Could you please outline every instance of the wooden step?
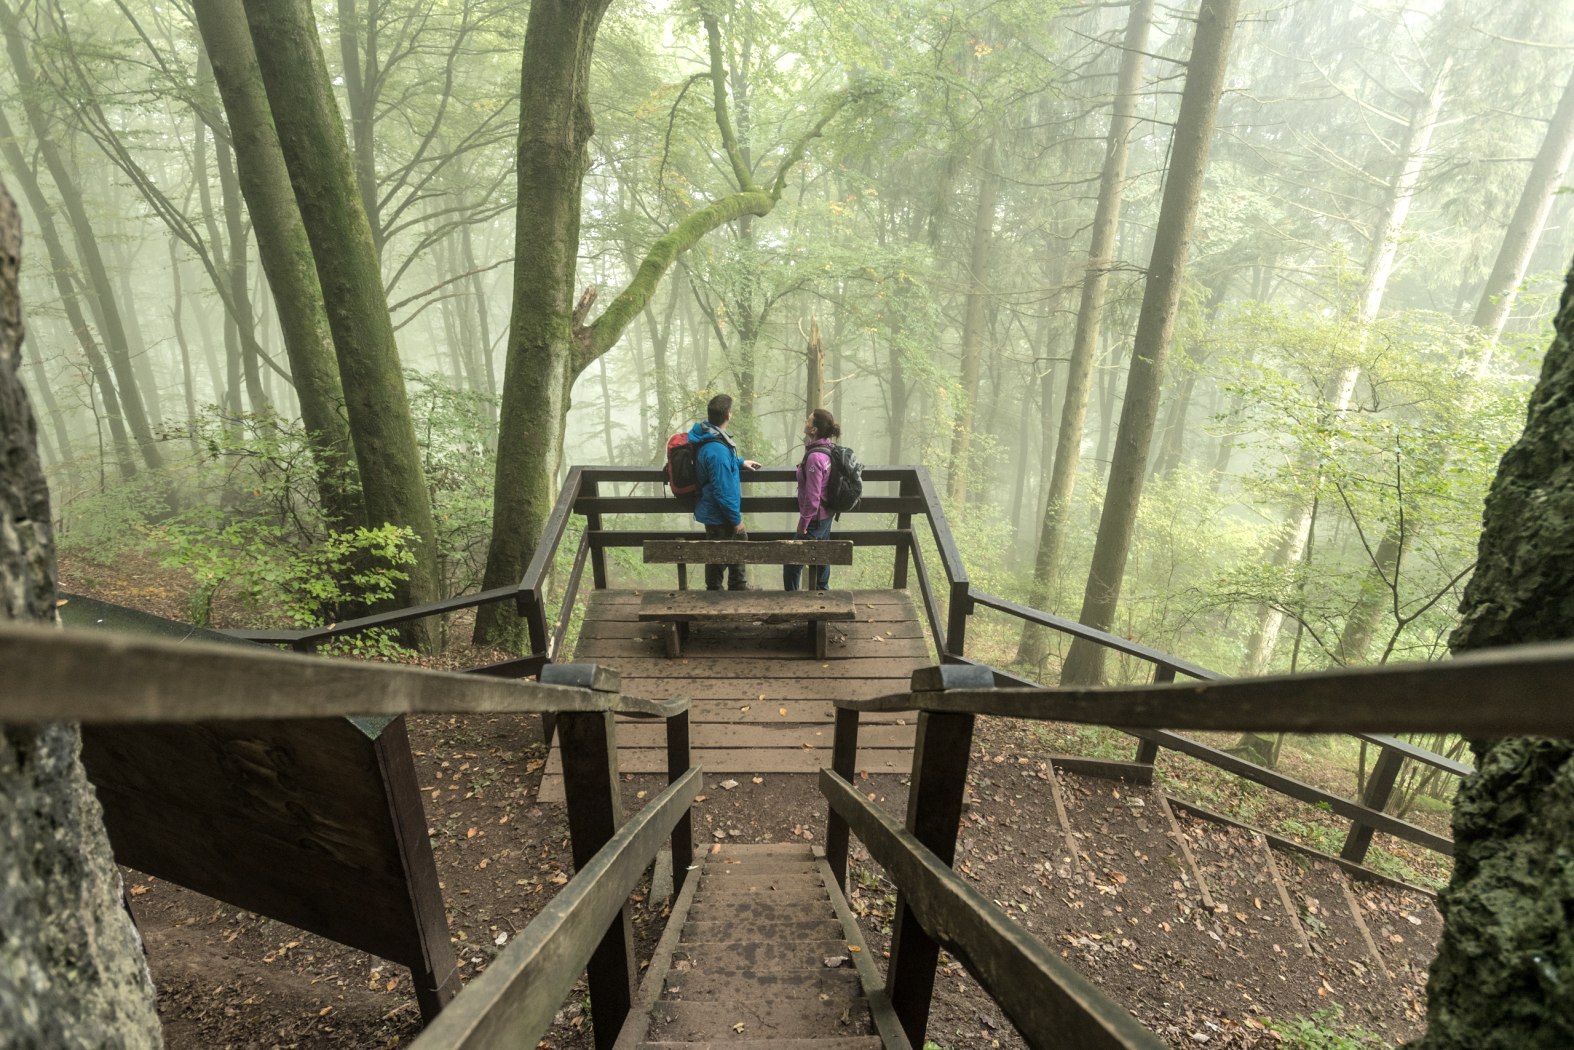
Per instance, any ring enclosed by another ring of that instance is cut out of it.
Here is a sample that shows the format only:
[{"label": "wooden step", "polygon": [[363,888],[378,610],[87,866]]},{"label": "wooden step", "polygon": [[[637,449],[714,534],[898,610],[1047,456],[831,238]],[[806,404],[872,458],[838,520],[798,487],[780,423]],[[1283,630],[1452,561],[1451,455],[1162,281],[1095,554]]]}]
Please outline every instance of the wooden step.
[{"label": "wooden step", "polygon": [[730,877],[709,874],[702,871],[696,900],[702,901],[716,898],[722,895],[757,894],[768,898],[795,893],[799,899],[816,898],[824,891],[817,875],[798,875],[771,873]]},{"label": "wooden step", "polygon": [[[724,1043],[730,1050],[881,1050],[883,1044],[877,1036],[810,1039],[766,1039],[756,1040],[740,1039]],[[713,1044],[702,1042],[646,1042],[638,1044],[637,1050],[709,1050]]]},{"label": "wooden step", "polygon": [[668,998],[696,1001],[762,998],[777,999],[818,999],[820,995],[829,995],[836,999],[855,998],[862,994],[858,973],[852,968],[827,968],[822,966],[816,969],[748,970],[719,970],[708,968],[696,968],[683,971],[669,971],[665,977],[663,995]]},{"label": "wooden step", "polygon": [[675,950],[675,958],[686,958],[693,966],[716,970],[748,970],[811,969],[816,965],[824,966],[824,959],[849,956],[848,942],[843,938],[789,943],[736,941],[732,942],[684,942]]},{"label": "wooden step", "polygon": [[853,621],[858,617],[849,591],[686,591],[646,591],[639,604],[638,620],[668,622],[749,621],[783,622],[797,620]]},{"label": "wooden step", "polygon": [[799,940],[838,940],[842,935],[840,923],[834,919],[819,921],[761,921],[692,920],[683,926],[683,942],[719,942],[733,940],[790,941]]},{"label": "wooden step", "polygon": [[787,1038],[802,1039],[873,1035],[875,1030],[866,999],[860,998],[840,1001],[767,1000],[759,999],[725,1002],[690,1002],[662,1000],[652,1008],[648,1040],[666,1042],[704,1041],[730,1044],[738,1041]]},{"label": "wooden step", "polygon": [[689,920],[699,922],[729,921],[736,922],[783,922],[805,919],[835,918],[835,913],[828,901],[804,901],[772,902],[757,900],[718,900],[702,902],[696,900],[690,910]]}]

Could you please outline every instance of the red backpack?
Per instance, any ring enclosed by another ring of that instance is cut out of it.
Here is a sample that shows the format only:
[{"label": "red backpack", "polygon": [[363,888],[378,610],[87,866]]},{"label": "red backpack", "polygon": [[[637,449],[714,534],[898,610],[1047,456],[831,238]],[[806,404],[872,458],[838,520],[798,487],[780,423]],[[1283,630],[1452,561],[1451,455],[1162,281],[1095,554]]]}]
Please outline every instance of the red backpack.
[{"label": "red backpack", "polygon": [[680,432],[669,439],[666,448],[666,482],[673,495],[694,495],[700,490],[700,481],[697,468],[697,445],[692,443],[687,432]]}]

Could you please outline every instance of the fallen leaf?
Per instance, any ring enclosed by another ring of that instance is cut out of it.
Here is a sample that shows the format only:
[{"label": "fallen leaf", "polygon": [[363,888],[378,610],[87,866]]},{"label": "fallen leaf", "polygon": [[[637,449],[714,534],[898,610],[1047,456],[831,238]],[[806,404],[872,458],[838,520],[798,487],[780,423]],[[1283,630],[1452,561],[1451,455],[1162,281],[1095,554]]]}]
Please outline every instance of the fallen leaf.
[{"label": "fallen leaf", "polygon": [[724,790],[731,790],[736,788],[740,785],[736,780],[729,779],[721,782],[719,786]]},{"label": "fallen leaf", "polygon": [[780,717],[786,717],[788,713],[787,709],[783,706],[778,708],[778,713]]},{"label": "fallen leaf", "polygon": [[385,988],[386,991],[392,991],[396,989],[398,985],[398,978],[392,978],[386,983]]},{"label": "fallen leaf", "polygon": [[478,830],[476,827],[470,827],[465,834],[467,839],[476,837]]},{"label": "fallen leaf", "polygon": [[745,1029],[745,1024],[741,1022],[732,1025],[732,1030],[737,1033],[742,1033]]}]

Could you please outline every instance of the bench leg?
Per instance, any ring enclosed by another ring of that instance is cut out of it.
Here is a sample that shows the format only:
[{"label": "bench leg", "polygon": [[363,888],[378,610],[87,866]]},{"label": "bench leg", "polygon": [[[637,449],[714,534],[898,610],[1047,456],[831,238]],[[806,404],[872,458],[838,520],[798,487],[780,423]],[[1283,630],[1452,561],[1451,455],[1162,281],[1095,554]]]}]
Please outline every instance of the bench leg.
[{"label": "bench leg", "polygon": [[826,659],[828,650],[828,621],[822,620],[813,621],[812,626],[816,659],[822,660]]},{"label": "bench leg", "polygon": [[662,638],[667,657],[676,659],[681,656],[681,643],[682,633],[680,624],[672,622],[662,623]]}]

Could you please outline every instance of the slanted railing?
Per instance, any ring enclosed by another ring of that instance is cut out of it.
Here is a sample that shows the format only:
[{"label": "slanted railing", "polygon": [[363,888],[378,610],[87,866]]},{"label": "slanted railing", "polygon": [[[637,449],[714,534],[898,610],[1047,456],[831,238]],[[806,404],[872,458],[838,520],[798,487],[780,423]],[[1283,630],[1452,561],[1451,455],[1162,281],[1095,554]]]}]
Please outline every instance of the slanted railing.
[{"label": "slanted railing", "polygon": [[[527,627],[530,655],[471,671],[521,677],[561,659],[588,565],[593,588],[608,586],[607,550],[641,545],[647,539],[694,538],[696,530],[608,528],[608,517],[687,514],[693,503],[665,494],[661,468],[577,466],[570,469],[520,584],[305,631],[239,632],[245,637],[304,649],[345,634],[500,601],[514,600]],[[928,472],[916,466],[867,466],[864,472],[867,495],[856,510],[843,515],[835,537],[862,547],[893,548],[891,588],[915,589],[936,655],[944,663],[973,664],[966,651],[970,617],[982,607],[1152,665],[1152,682],[1225,681],[1226,676],[1152,648],[1000,597],[973,587]],[[1149,779],[1161,749],[1183,754],[1308,804],[1324,807],[1351,822],[1340,856],[1356,864],[1364,861],[1373,833],[1379,831],[1449,856],[1452,839],[1385,813],[1403,760],[1424,763],[1455,777],[1469,774],[1471,766],[1383,733],[1354,734],[1380,750],[1360,800],[1350,799],[1168,729],[1126,729],[1137,741],[1133,764],[1087,762]],[[743,513],[797,513],[796,498],[788,493],[797,475],[789,468],[743,471]],[[553,570],[575,514],[584,519],[577,546],[562,584],[552,588]],[[1038,688],[1040,683],[992,667],[997,685]],[[920,539],[925,533],[932,539],[939,566],[927,565]],[[612,485],[643,487],[645,495],[609,495]],[[750,534],[761,539],[789,538],[791,533],[761,531]],[[894,516],[894,527],[866,527],[865,523]],[[782,495],[753,494],[771,486],[780,487]]]},{"label": "slanted railing", "polygon": [[[1574,643],[1497,650],[1438,664],[1407,665],[1222,682],[1091,689],[1000,688],[988,667],[944,665],[915,672],[911,693],[838,702],[832,767],[821,771],[820,785],[830,804],[827,859],[840,884],[846,885],[850,833],[855,833],[899,889],[886,991],[911,1045],[924,1046],[939,950],[943,948],[962,961],[1032,1046],[1066,1045],[1095,1050],[1134,1050],[1163,1043],[952,870],[976,716],[1111,725],[1144,735],[1177,729],[1321,732],[1443,732],[1485,737],[1527,734],[1574,737]],[[854,786],[860,715],[864,712],[919,712],[905,826],[901,825]]]},{"label": "slanted railing", "polygon": [[[688,702],[623,697],[616,673],[590,664],[546,667],[541,682],[508,681],[355,661],[329,660],[214,643],[180,643],[131,635],[0,625],[0,724],[76,721],[91,726],[129,726],[462,713],[555,715],[563,742],[565,795],[576,874],[546,909],[467,991],[446,1007],[419,1043],[424,1047],[535,1046],[571,986],[587,969],[597,1050],[609,1049],[629,1012],[636,973],[629,893],[664,841],[671,842],[674,885],[680,889],[694,860],[690,808],[701,786],[701,769],[690,766]],[[617,715],[665,718],[668,734],[668,788],[626,823],[622,819],[614,720]],[[266,782],[248,786],[259,805],[309,807],[296,782],[271,799]],[[265,879],[250,857],[236,856],[236,869]],[[424,822],[401,832],[424,844]]]}]

